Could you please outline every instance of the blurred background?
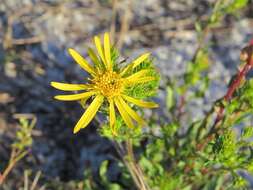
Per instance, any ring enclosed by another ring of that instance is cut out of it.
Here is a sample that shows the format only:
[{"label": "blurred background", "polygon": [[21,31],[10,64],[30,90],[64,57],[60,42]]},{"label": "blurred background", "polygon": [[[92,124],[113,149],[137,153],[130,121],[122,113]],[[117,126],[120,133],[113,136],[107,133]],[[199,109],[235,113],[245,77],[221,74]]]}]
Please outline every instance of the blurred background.
[{"label": "blurred background", "polygon": [[[198,45],[197,33],[195,31],[195,21],[200,20],[206,20],[216,0],[60,0],[0,0],[0,172],[4,169],[9,159],[12,143],[18,123],[15,114],[21,113],[29,117],[36,118],[36,124],[32,133],[33,137],[33,144],[30,152],[15,168],[11,173],[5,187],[13,190],[23,184],[23,172],[28,168],[33,175],[38,171],[42,171],[40,183],[56,183],[60,186],[75,180],[82,179],[84,173],[89,167],[95,175],[102,160],[110,160],[109,171],[110,179],[117,180],[119,172],[114,161],[117,155],[111,143],[97,134],[99,117],[87,128],[76,135],[72,134],[73,128],[83,111],[80,105],[76,102],[62,102],[53,100],[53,96],[59,92],[50,87],[50,81],[56,81],[74,83],[81,83],[86,75],[67,53],[67,48],[74,48],[86,56],[87,48],[92,45],[92,37],[110,31],[113,42],[120,49],[122,54],[128,61],[147,51],[151,52],[155,59],[155,64],[162,77],[159,93],[156,99],[162,106],[152,113],[166,120],[166,110],[163,110],[166,94],[164,89],[169,78],[178,77],[184,73],[187,61],[191,60]],[[210,71],[211,85],[204,99],[194,100],[191,105],[195,108],[193,116],[197,118],[203,116],[204,111],[208,110],[213,101],[223,96],[230,78],[236,71],[239,63],[239,52],[253,36],[253,4],[251,0],[249,6],[236,15],[227,15],[221,25],[210,31],[206,40],[210,40],[210,52],[212,63]],[[148,117],[152,114],[150,110],[146,115]]]}]

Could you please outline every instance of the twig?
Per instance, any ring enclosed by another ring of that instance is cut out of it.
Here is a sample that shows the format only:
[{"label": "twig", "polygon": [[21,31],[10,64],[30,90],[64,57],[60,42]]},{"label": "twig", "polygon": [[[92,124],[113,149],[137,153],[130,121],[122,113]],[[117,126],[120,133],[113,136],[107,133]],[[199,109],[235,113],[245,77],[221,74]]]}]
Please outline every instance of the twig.
[{"label": "twig", "polygon": [[131,6],[132,0],[130,0],[128,3],[127,9],[125,11],[121,21],[121,27],[119,35],[119,40],[118,38],[117,46],[119,50],[122,48],[124,40],[125,34],[128,32],[129,28],[129,24],[131,17]]},{"label": "twig", "polygon": [[24,118],[27,119],[31,119],[31,124],[30,124],[32,127],[32,129],[35,125],[37,121],[37,118],[35,114],[27,113],[17,113],[13,115],[13,118],[18,119]]},{"label": "twig", "polygon": [[36,174],[36,175],[31,186],[30,190],[35,190],[36,187],[39,179],[41,175],[41,171],[38,171]]},{"label": "twig", "polygon": [[3,45],[5,49],[11,48],[14,45],[21,45],[37,43],[41,42],[43,39],[43,37],[41,36],[37,36],[28,38],[20,39],[13,39],[13,31],[12,26],[15,19],[19,18],[26,13],[32,10],[33,8],[33,6],[32,5],[28,5],[15,12],[14,11],[10,11],[7,15],[7,25],[6,30],[3,41]]},{"label": "twig", "polygon": [[116,19],[117,9],[117,5],[118,1],[117,0],[113,0],[112,3],[112,17],[111,19],[110,32],[113,45],[114,43],[116,39],[115,40],[116,25]]},{"label": "twig", "polygon": [[19,39],[12,39],[12,45],[24,45],[28,44],[41,43],[39,42],[43,41],[43,37],[39,36],[34,36],[34,37]]},{"label": "twig", "polygon": [[29,171],[25,170],[24,175],[24,190],[28,190],[29,183],[28,172]]},{"label": "twig", "polygon": [[6,178],[10,172],[14,167],[18,161],[24,157],[28,152],[29,151],[24,151],[19,154],[16,153],[15,155],[13,154],[14,150],[13,149],[12,154],[14,158],[10,160],[10,161],[7,167],[4,171],[2,175],[1,174],[0,182],[0,186],[1,186]]},{"label": "twig", "polygon": [[[3,184],[6,178],[17,163],[18,162],[29,153],[30,150],[28,150],[20,149],[20,150],[13,147],[11,151],[11,153],[8,165],[7,166],[4,170],[2,174],[0,176],[0,187]],[[33,128],[35,126],[36,120],[37,120],[35,115],[33,114],[14,114],[14,116],[13,117],[17,119],[24,118],[28,119],[32,119],[30,126]],[[26,187],[26,184],[25,185]]]}]

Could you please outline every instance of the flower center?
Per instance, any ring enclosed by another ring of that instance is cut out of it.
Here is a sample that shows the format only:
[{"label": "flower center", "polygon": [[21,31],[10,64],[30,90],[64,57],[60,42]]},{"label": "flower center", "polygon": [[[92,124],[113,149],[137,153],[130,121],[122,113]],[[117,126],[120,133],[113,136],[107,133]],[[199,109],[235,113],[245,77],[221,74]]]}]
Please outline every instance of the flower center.
[{"label": "flower center", "polygon": [[123,85],[122,84],[122,80],[120,76],[115,72],[111,71],[107,71],[102,74],[95,77],[92,81],[95,85],[95,89],[99,90],[103,96],[104,95],[106,97],[112,97],[118,95],[119,95],[122,90]]}]

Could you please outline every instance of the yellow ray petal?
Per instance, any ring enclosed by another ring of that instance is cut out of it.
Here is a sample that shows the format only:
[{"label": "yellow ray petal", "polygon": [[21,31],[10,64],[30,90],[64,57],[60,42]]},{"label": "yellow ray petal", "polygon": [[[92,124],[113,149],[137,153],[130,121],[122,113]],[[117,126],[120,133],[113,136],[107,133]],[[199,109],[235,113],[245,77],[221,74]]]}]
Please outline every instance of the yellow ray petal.
[{"label": "yellow ray petal", "polygon": [[109,99],[109,114],[110,126],[113,132],[114,134],[115,132],[115,126],[116,118],[115,114],[114,101],[111,99]]},{"label": "yellow ray petal", "polygon": [[105,65],[106,65],[105,59],[102,46],[101,43],[101,42],[98,36],[95,36],[94,39],[95,45],[99,55]]},{"label": "yellow ray petal", "polygon": [[153,102],[149,102],[137,99],[126,95],[122,95],[123,98],[127,101],[141,107],[148,108],[155,108],[159,107],[158,104],[157,104]]},{"label": "yellow ray petal", "polygon": [[143,54],[133,61],[134,65],[133,66],[134,69],[136,67],[144,61],[150,56],[150,53],[145,53]]},{"label": "yellow ray petal", "polygon": [[150,71],[150,69],[144,69],[142,70],[137,72],[125,78],[128,80],[136,80],[141,77],[143,77],[143,76],[148,74]]},{"label": "yellow ray petal", "polygon": [[88,85],[82,84],[71,84],[57,82],[53,82],[49,83],[52,84],[50,85],[57,89],[67,91],[83,90],[84,90],[88,88]]},{"label": "yellow ray petal", "polygon": [[115,102],[116,106],[119,111],[119,112],[122,117],[124,121],[127,125],[128,127],[133,128],[134,126],[132,121],[130,117],[120,102],[117,98],[115,98]]},{"label": "yellow ray petal", "polygon": [[104,51],[105,59],[107,64],[107,68],[110,69],[112,69],[111,56],[110,49],[111,51],[110,42],[109,35],[110,34],[106,33],[104,35]]},{"label": "yellow ray petal", "polygon": [[120,74],[122,76],[128,72],[126,71],[128,71],[135,68],[136,67],[144,61],[149,57],[150,53],[145,53],[143,54],[137,58],[130,64],[124,68]]},{"label": "yellow ray petal", "polygon": [[157,79],[154,77],[142,77],[144,78],[140,78],[137,80],[128,80],[128,83],[131,84],[132,84],[144,83],[149,82]]},{"label": "yellow ray petal", "polygon": [[97,93],[98,92],[92,91],[88,92],[86,92],[77,94],[67,95],[58,95],[54,97],[55,99],[65,101],[71,101],[78,100],[89,97]]},{"label": "yellow ray petal", "polygon": [[88,62],[88,61],[83,58],[78,52],[71,48],[69,48],[68,51],[69,53],[73,58],[84,70],[93,75],[95,75],[96,74],[94,69]]},{"label": "yellow ray petal", "polygon": [[74,131],[72,132],[77,133],[81,128],[85,128],[90,122],[94,117],[96,114],[101,105],[102,105],[104,98],[102,95],[97,95],[95,99],[94,99],[90,105],[86,110],[74,128]]},{"label": "yellow ray petal", "polygon": [[145,121],[130,107],[128,105],[122,98],[123,97],[120,97],[118,98],[120,102],[129,115],[135,120],[140,124],[138,125],[144,125]]}]

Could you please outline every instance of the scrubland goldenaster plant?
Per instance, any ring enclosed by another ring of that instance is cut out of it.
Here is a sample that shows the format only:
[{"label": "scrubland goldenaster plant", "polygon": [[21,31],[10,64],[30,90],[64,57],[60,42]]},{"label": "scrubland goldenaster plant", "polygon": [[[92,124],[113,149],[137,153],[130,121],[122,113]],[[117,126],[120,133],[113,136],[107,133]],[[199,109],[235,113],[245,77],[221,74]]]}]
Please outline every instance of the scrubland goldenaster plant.
[{"label": "scrubland goldenaster plant", "polygon": [[[249,75],[253,68],[253,43],[252,39],[247,45],[241,43],[241,47],[245,46],[237,56],[241,58],[238,70],[229,82],[218,80],[221,84],[228,83],[224,95],[212,103],[209,96],[215,93],[211,84],[214,77],[210,70],[217,69],[210,56],[216,48],[209,49],[214,44],[208,41],[210,34],[219,31],[214,29],[224,25],[223,21],[226,15],[238,14],[238,10],[251,5],[247,0],[218,0],[213,2],[214,8],[198,21],[195,26],[198,39],[196,51],[190,61],[182,63],[186,66],[183,75],[167,76],[161,88],[166,95],[162,109],[163,117],[154,114],[146,121],[147,125],[144,131],[140,126],[145,123],[139,115],[142,111],[138,107],[154,108],[158,105],[147,100],[156,93],[159,77],[155,70],[149,54],[145,53],[127,65],[119,58],[117,50],[110,44],[109,35],[105,33],[103,45],[98,37],[94,38],[97,53],[92,49],[88,49],[88,53],[91,60],[91,64],[73,49],[69,49],[69,53],[74,59],[90,76],[83,84],[68,84],[56,82],[50,83],[57,89],[68,91],[79,91],[79,94],[59,95],[55,99],[67,101],[78,100],[86,111],[74,129],[75,133],[89,124],[98,111],[109,117],[108,122],[98,130],[99,135],[110,140],[110,144],[116,151],[110,151],[110,155],[101,162],[101,157],[95,158],[91,164],[85,164],[84,180],[75,179],[68,182],[56,180],[49,177],[44,178],[40,183],[44,183],[46,178],[51,180],[42,188],[53,189],[70,189],[99,190],[103,189],[118,190],[127,189],[150,190],[239,190],[252,189],[252,183],[247,180],[247,176],[253,175],[253,145],[252,141],[253,135],[252,119],[253,109],[253,79]],[[23,120],[16,134],[16,140],[12,147],[14,154],[11,153],[11,158],[6,167],[0,174],[0,184],[8,185],[6,178],[16,163],[30,151],[33,124]],[[193,106],[200,101],[209,103],[207,107]],[[28,189],[28,178],[25,172],[25,185],[24,189]],[[98,173],[92,166],[100,164]],[[21,187],[11,188],[3,185],[3,189],[16,189]],[[89,98],[90,105],[86,108],[85,104]],[[204,111],[201,115],[195,114]],[[239,27],[245,27],[245,23]],[[33,182],[31,189],[35,187]],[[152,40],[152,45],[156,44]],[[96,149],[91,148],[92,152]]]},{"label": "scrubland goldenaster plant", "polygon": [[129,64],[121,68],[117,60],[116,50],[110,45],[109,33],[104,33],[104,44],[102,45],[98,36],[93,37],[98,55],[90,48],[88,52],[93,64],[92,65],[76,51],[73,49],[69,49],[69,53],[78,64],[87,72],[92,76],[87,79],[87,83],[83,84],[69,84],[57,82],[51,82],[51,84],[54,88],[65,91],[79,91],[83,90],[85,92],[69,95],[59,95],[55,96],[55,99],[65,101],[70,101],[81,100],[84,102],[91,97],[93,100],[80,119],[74,128],[74,133],[77,133],[80,129],[84,128],[89,124],[103,104],[108,107],[110,127],[115,134],[115,126],[116,116],[115,105],[120,115],[128,127],[133,128],[134,126],[133,120],[135,120],[141,127],[145,122],[127,102],[145,108],[155,108],[159,106],[155,103],[142,100],[139,95],[145,93],[135,92],[141,89],[141,92],[148,90],[154,91],[152,83],[157,83],[159,78],[155,71],[151,60],[149,59],[150,53],[145,53],[140,56]]}]

